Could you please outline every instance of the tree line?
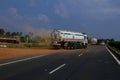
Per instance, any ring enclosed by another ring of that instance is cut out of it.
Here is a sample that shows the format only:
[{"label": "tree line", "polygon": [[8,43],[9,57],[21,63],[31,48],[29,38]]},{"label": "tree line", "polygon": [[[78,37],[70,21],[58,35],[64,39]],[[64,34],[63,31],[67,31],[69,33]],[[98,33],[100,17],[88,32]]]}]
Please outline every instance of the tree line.
[{"label": "tree line", "polygon": [[3,28],[0,28],[0,36],[9,36],[7,37],[14,36],[22,36],[23,33],[21,32],[8,32],[10,31],[6,32],[5,31]]},{"label": "tree line", "polygon": [[120,41],[113,41],[109,42],[109,44],[110,46],[120,50]]},{"label": "tree line", "polygon": [[50,41],[50,38],[49,37],[41,36],[34,36],[34,33],[32,32],[27,33],[29,34],[24,34],[24,36],[22,32],[8,32],[10,31],[6,32],[3,28],[0,28],[0,36],[13,37],[17,37],[15,36],[20,37],[20,41],[24,43],[45,43]]}]

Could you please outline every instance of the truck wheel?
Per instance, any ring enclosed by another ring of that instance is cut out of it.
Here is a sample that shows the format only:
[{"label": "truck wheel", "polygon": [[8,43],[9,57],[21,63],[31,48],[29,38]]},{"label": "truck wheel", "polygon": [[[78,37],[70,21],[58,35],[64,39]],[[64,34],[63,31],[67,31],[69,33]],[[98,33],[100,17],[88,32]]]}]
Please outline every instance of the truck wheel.
[{"label": "truck wheel", "polygon": [[68,43],[66,41],[64,44],[64,49],[68,49]]}]

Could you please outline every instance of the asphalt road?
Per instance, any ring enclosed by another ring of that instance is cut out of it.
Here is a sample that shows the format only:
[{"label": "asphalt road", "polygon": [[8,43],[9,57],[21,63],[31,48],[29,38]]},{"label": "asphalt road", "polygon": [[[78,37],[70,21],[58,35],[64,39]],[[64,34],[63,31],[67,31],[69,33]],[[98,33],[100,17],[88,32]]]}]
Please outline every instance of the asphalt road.
[{"label": "asphalt road", "polygon": [[68,51],[70,52],[51,54],[53,55],[48,55],[31,59],[20,61],[13,63],[0,66],[0,80],[120,80],[120,66],[107,50],[105,47],[106,46],[90,46],[86,49],[74,50]]}]

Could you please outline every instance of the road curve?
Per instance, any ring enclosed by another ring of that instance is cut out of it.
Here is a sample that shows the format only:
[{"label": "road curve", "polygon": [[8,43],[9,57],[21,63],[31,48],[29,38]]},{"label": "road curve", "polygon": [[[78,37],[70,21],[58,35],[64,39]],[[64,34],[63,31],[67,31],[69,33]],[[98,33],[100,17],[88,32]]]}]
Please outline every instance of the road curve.
[{"label": "road curve", "polygon": [[32,59],[19,62],[2,66],[0,66],[0,80],[119,80],[120,68],[120,67],[113,57],[111,55],[107,49],[103,46],[93,45],[94,46],[90,46],[86,49],[74,50],[72,50],[69,52],[62,53],[58,53],[50,55],[34,58]]}]

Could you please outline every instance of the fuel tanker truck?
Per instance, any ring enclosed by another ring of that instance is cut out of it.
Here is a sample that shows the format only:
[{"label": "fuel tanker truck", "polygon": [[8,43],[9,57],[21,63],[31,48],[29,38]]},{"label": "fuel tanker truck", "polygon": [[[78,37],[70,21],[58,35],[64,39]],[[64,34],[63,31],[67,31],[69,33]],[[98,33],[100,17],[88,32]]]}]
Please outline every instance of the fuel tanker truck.
[{"label": "fuel tanker truck", "polygon": [[51,34],[51,45],[56,48],[72,49],[86,48],[88,43],[88,38],[86,34],[78,32],[67,31],[65,30],[53,30],[53,32]]}]

